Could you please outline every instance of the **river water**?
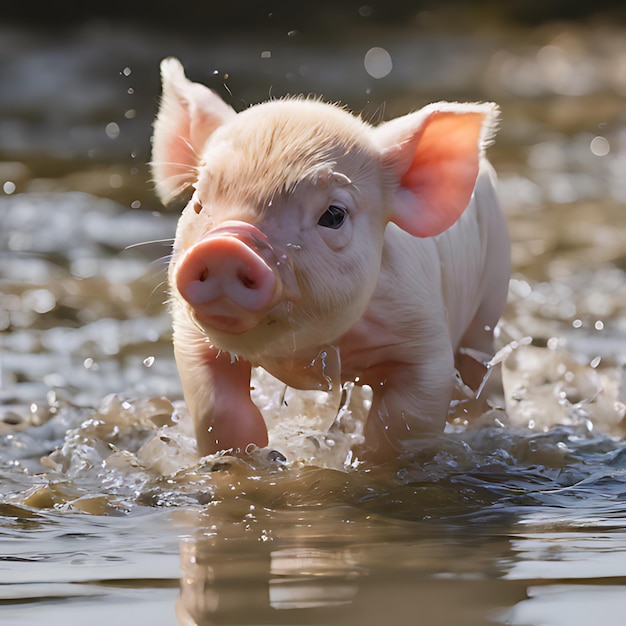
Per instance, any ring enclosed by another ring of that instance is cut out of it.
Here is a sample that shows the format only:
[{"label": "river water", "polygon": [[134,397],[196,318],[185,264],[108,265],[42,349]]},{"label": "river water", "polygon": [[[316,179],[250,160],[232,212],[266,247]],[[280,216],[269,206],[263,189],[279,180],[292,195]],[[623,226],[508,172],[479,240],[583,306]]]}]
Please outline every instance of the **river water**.
[{"label": "river water", "polygon": [[[202,35],[94,20],[59,32],[0,25],[0,568],[0,623],[13,625],[82,624],[376,624],[586,626],[601,617],[604,624],[622,624],[626,603],[626,446],[624,441],[626,334],[626,31],[616,24],[552,22],[529,26],[421,12],[404,24],[379,26],[368,7],[360,7],[353,31],[322,38],[305,27]],[[270,425],[270,447],[242,461],[225,456],[197,458],[172,356],[164,277],[177,214],[160,208],[148,180],[149,138],[159,95],[158,62],[168,54],[180,57],[192,79],[208,83],[237,108],[284,93],[314,93],[345,103],[375,123],[435,100],[495,100],[502,108],[501,128],[489,155],[500,176],[499,192],[510,222],[514,268],[507,310],[498,330],[504,392],[485,405],[462,399],[452,407],[447,433],[422,442],[391,466],[370,469],[354,463],[349,448],[359,440],[366,395],[354,390],[336,422],[334,404],[319,393],[297,394],[258,372],[253,391]]]}]

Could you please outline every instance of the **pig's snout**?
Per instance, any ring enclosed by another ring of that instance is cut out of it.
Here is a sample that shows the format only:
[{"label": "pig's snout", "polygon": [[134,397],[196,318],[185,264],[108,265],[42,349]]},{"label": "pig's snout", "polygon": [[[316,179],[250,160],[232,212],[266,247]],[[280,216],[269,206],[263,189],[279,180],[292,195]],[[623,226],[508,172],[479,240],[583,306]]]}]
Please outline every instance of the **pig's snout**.
[{"label": "pig's snout", "polygon": [[262,250],[267,256],[269,249],[261,232],[249,225],[223,227],[210,233],[206,238],[192,246],[184,255],[177,266],[176,286],[180,294],[193,308],[199,320],[220,331],[235,333],[245,332],[256,325],[263,313],[276,304],[281,294],[281,279],[262,255]]},{"label": "pig's snout", "polygon": [[265,308],[271,300],[274,293],[276,280],[272,271],[260,256],[239,240],[230,236],[215,236],[196,244],[185,256],[178,270],[177,285],[181,294],[190,304],[204,306],[220,298],[225,298],[244,309],[254,311]]}]

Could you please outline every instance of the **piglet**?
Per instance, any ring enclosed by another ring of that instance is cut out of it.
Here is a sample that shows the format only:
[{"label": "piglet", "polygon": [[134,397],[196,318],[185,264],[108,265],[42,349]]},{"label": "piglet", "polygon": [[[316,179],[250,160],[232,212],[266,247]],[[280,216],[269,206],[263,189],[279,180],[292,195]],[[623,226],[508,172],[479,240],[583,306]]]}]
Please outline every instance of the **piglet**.
[{"label": "piglet", "polygon": [[[266,424],[250,396],[251,367],[260,366],[288,385],[300,389],[319,389],[350,381],[373,388],[372,402],[365,426],[365,445],[360,457],[380,462],[395,458],[412,439],[444,428],[456,371],[468,356],[487,359],[494,353],[493,332],[505,306],[510,270],[508,230],[494,191],[494,174],[483,153],[494,133],[499,108],[491,103],[436,103],[375,127],[338,106],[303,97],[270,100],[237,113],[209,88],[188,80],[179,61],[170,57],[161,63],[162,96],[153,134],[152,170],[158,196],[166,204],[190,187],[193,192],[179,219],[169,271],[174,351],[186,402],[194,421],[199,452],[204,455],[227,449],[242,454],[251,443],[263,448],[268,442]],[[332,354],[339,376],[328,377],[325,358]]]}]

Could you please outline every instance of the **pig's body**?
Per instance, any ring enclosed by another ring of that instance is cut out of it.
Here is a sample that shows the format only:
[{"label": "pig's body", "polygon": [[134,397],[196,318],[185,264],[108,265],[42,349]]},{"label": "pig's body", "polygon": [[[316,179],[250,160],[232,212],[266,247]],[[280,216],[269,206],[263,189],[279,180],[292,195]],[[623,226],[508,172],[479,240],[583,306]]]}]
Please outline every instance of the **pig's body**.
[{"label": "pig's body", "polygon": [[366,427],[366,453],[378,461],[395,456],[406,441],[426,432],[443,429],[453,386],[455,359],[464,349],[489,357],[493,352],[493,330],[504,307],[509,279],[508,231],[493,190],[491,168],[481,155],[495,115],[493,105],[438,105],[374,128],[334,106],[308,100],[289,100],[266,103],[237,114],[207,89],[186,80],[178,63],[170,59],[163,64],[164,98],[155,127],[153,168],[159,193],[165,201],[190,183],[196,191],[180,219],[170,271],[173,305],[175,353],[188,407],[195,421],[200,452],[267,444],[266,426],[249,393],[251,367],[260,365],[287,384],[299,388],[328,388],[330,360],[340,363],[340,381],[353,380],[373,387],[373,401]]}]

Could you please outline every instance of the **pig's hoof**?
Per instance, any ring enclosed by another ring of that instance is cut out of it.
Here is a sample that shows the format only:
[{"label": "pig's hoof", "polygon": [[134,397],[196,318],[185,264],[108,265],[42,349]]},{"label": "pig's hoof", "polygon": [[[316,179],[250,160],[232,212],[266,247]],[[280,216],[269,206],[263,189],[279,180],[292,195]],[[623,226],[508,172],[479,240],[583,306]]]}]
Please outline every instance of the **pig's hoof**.
[{"label": "pig's hoof", "polygon": [[274,462],[281,465],[287,463],[287,458],[280,451],[276,450],[269,451],[267,456],[269,461]]}]

